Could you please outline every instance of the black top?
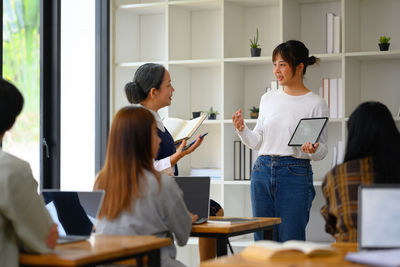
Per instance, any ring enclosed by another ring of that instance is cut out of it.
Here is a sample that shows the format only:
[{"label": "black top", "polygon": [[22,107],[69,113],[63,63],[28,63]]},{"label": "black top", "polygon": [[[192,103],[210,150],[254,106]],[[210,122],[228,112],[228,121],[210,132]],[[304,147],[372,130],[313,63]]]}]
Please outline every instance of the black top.
[{"label": "black top", "polygon": [[[163,132],[159,129],[157,129],[158,133],[159,138],[160,136],[161,141],[156,160],[159,160],[170,156],[176,152],[174,141],[171,135],[165,127],[165,132]],[[174,175],[178,177],[178,168],[177,164],[175,166]]]}]

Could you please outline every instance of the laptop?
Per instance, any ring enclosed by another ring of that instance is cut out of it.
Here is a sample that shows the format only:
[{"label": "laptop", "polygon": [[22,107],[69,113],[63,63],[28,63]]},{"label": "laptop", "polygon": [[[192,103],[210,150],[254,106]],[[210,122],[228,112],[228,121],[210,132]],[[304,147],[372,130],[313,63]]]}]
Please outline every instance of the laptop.
[{"label": "laptop", "polygon": [[59,244],[85,240],[89,238],[93,230],[93,227],[96,223],[96,219],[102,205],[104,197],[104,190],[88,191],[70,191],[48,190],[42,190],[42,194],[47,208],[53,220],[58,226],[59,238],[56,242]]},{"label": "laptop", "polygon": [[193,214],[198,215],[198,220],[192,224],[199,224],[207,222],[209,216],[210,194],[210,177],[192,176],[187,177],[181,176],[174,177],[176,182],[183,192],[184,196],[184,201],[189,211]]},{"label": "laptop", "polygon": [[359,187],[358,196],[359,201],[358,212],[358,242],[360,251],[361,250],[395,248],[400,248],[400,185],[372,185],[368,186],[364,185]]}]

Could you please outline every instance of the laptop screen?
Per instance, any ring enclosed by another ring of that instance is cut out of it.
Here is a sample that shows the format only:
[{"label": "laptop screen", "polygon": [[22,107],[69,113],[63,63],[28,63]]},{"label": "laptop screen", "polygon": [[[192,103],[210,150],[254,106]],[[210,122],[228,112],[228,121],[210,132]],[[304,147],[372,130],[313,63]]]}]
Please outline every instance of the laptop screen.
[{"label": "laptop screen", "polygon": [[183,192],[184,194],[184,201],[189,211],[193,214],[197,214],[199,218],[208,218],[209,213],[209,209],[210,183],[210,177],[201,177],[197,176],[187,177],[180,176],[178,177],[174,177],[176,182]]},{"label": "laptop screen", "polygon": [[359,245],[361,249],[376,248],[391,248],[400,247],[400,186],[390,185],[375,185],[373,186],[359,186],[359,192],[358,233]]},{"label": "laptop screen", "polygon": [[58,231],[60,236],[76,235],[81,236],[90,236],[94,225],[104,197],[104,191],[65,191],[43,190],[42,193],[46,206],[53,220],[58,226]]}]

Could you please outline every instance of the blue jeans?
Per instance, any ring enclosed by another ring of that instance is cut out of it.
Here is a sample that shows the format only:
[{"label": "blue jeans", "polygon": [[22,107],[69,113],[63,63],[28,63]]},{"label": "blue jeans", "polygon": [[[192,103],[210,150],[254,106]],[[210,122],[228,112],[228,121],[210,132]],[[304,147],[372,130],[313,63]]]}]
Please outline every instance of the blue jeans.
[{"label": "blue jeans", "polygon": [[[274,239],[282,242],[288,240],[305,240],[305,229],[308,222],[312,201],[315,196],[315,190],[313,185],[312,170],[309,160],[305,159],[297,159],[289,156],[283,157],[260,155],[254,164],[251,176],[251,194],[253,217],[280,217],[282,221],[280,225],[274,226]],[[263,232],[256,232],[254,235],[255,240],[259,240],[263,239]]]}]

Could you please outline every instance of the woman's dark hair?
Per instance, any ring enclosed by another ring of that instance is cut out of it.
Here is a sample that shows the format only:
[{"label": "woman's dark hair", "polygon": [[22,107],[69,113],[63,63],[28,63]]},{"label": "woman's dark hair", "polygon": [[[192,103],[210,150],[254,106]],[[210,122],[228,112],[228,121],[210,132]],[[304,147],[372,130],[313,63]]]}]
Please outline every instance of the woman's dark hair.
[{"label": "woman's dark hair", "polygon": [[12,84],[4,79],[0,78],[0,135],[4,134],[8,130],[12,127],[17,117],[20,113],[23,107],[24,101],[23,97],[19,90]]},{"label": "woman's dark hair", "polygon": [[159,89],[163,80],[164,76],[165,70],[164,66],[158,64],[150,63],[146,63],[138,68],[134,76],[133,81],[126,84],[125,87],[125,91],[128,101],[132,104],[137,104],[141,102],[146,99],[151,89],[154,88]]},{"label": "woman's dark hair", "polygon": [[373,161],[373,167],[375,175],[374,180],[375,183],[400,183],[400,164],[399,160],[400,142],[400,134],[396,126],[391,113],[385,105],[379,102],[374,101],[361,103],[353,112],[350,116],[348,123],[348,137],[345,157],[344,162],[368,157],[372,157]]},{"label": "woman's dark hair", "polygon": [[274,50],[272,54],[272,61],[274,62],[279,54],[290,66],[293,71],[293,77],[296,72],[296,68],[300,63],[304,63],[303,74],[305,76],[307,66],[312,65],[319,62],[319,59],[313,56],[309,57],[309,51],[306,47],[301,41],[293,40],[289,40],[277,46]]}]

